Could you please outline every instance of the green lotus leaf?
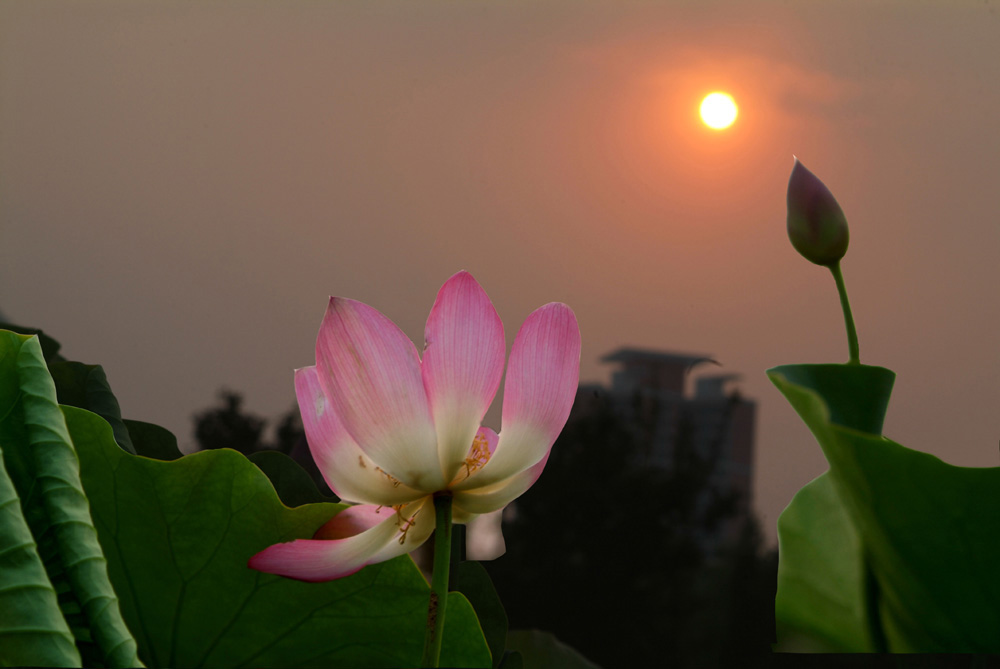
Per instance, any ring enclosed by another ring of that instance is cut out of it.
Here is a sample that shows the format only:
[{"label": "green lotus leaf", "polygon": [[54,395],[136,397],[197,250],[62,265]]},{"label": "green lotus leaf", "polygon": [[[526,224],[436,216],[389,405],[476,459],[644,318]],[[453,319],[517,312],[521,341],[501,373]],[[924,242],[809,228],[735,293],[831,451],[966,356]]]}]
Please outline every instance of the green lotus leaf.
[{"label": "green lotus leaf", "polygon": [[476,611],[493,658],[492,667],[498,669],[503,658],[508,628],[508,619],[498,594],[486,569],[478,561],[461,561],[456,566],[453,588],[462,592],[469,600]]},{"label": "green lotus leaf", "polygon": [[5,330],[24,335],[37,335],[39,340],[44,360],[48,363],[59,361],[64,361],[65,359],[59,352],[61,344],[40,329],[28,327],[10,323],[0,322],[0,330]]},{"label": "green lotus leaf", "polygon": [[[4,464],[50,582],[58,594],[61,610],[88,663],[94,660],[111,667],[139,667],[135,643],[121,617],[81,481],[77,455],[56,399],[55,387],[47,369],[38,338],[0,330],[0,406],[4,412],[0,427]],[[65,630],[46,625],[39,634],[47,639],[63,637]],[[36,577],[32,585],[43,588]]]},{"label": "green lotus leaf", "polygon": [[[308,537],[342,508],[342,504],[318,503],[289,508],[282,504],[267,477],[242,454],[226,449],[199,452],[168,462],[128,454],[115,445],[109,426],[96,415],[66,407],[67,423],[79,451],[82,474],[112,579],[121,598],[123,615],[139,641],[140,656],[151,667],[415,667],[421,658],[429,592],[428,585],[408,555],[365,568],[353,576],[325,583],[305,583],[251,570],[246,565],[250,557],[273,543]],[[471,605],[457,593],[451,593],[444,638],[443,659],[450,666],[490,667],[489,651]]]},{"label": "green lotus leaf", "polygon": [[[0,640],[0,666],[81,667],[81,657],[75,645],[73,636],[60,610],[57,596],[40,557],[30,529],[23,515],[18,494],[8,474],[0,450]],[[0,424],[0,435],[4,444],[12,431],[7,423],[18,420],[15,407],[3,405],[0,409],[5,414]]]},{"label": "green lotus leaf", "polygon": [[330,499],[319,492],[312,478],[297,462],[285,454],[277,451],[258,451],[247,456],[268,478],[275,489],[282,503],[290,507],[311,503],[336,501],[336,498]]},{"label": "green lotus leaf", "polygon": [[825,473],[801,489],[778,519],[779,561],[775,607],[779,643],[775,649],[784,652],[874,652],[875,648],[869,632],[869,620],[865,603],[866,567],[859,538],[838,497],[829,474]]},{"label": "green lotus leaf", "polygon": [[158,425],[140,421],[126,419],[123,421],[128,431],[136,454],[153,459],[167,461],[178,459],[184,454],[179,450],[176,438],[172,432]]},{"label": "green lotus leaf", "polygon": [[525,668],[523,656],[517,650],[505,650],[505,651],[498,669],[523,669]]},{"label": "green lotus leaf", "polygon": [[111,425],[115,439],[120,447],[131,453],[136,452],[125,424],[122,420],[119,404],[109,385],[103,368],[99,365],[90,365],[73,361],[49,362],[49,371],[55,384],[59,404],[76,407],[88,410],[99,415]]},{"label": "green lotus leaf", "polygon": [[521,657],[524,669],[546,669],[552,667],[558,667],[562,669],[599,669],[599,667],[587,659],[574,649],[562,642],[551,633],[533,629],[531,630],[510,630],[507,637],[507,647],[516,651]]},{"label": "green lotus leaf", "polygon": [[[886,406],[892,373],[882,368],[855,365],[783,366],[768,371],[769,377],[797,411],[819,443],[830,466],[830,490],[823,491],[825,502],[814,495],[797,496],[778,523],[821,534],[827,531],[828,520],[842,513],[858,539],[860,549],[842,548],[835,560],[853,560],[857,563],[840,568],[851,573],[856,594],[858,573],[864,573],[864,625],[853,624],[856,637],[860,628],[870,629],[870,641],[858,638],[850,645],[900,652],[1000,653],[1000,497],[1000,468],[971,468],[952,466],[931,455],[905,447],[881,436],[881,412],[869,410],[877,401]],[[829,606],[829,601],[815,594],[830,589],[830,580],[839,577],[816,564],[811,587],[784,588],[775,607],[789,621],[790,612]],[[781,561],[790,560],[805,580],[808,560],[791,550],[781,552]],[[808,541],[815,547],[830,543],[818,535]],[[848,536],[842,523],[833,532]],[[822,506],[840,505],[840,512]]]},{"label": "green lotus leaf", "polygon": [[[443,667],[466,667],[478,669],[488,669],[492,666],[490,650],[472,604],[460,591],[448,592],[448,603],[445,627],[442,640],[442,650],[439,665]],[[426,628],[426,596],[423,608],[423,621]],[[421,638],[421,654],[423,640]],[[402,666],[418,666],[412,664]]]}]

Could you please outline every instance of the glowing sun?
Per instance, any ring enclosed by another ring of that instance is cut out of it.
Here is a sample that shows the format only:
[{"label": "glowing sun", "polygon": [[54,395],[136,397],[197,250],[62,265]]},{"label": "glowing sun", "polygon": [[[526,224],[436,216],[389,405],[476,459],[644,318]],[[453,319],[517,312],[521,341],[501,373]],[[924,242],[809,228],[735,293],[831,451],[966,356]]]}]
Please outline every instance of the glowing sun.
[{"label": "glowing sun", "polygon": [[717,130],[724,129],[732,125],[738,114],[738,108],[732,96],[723,92],[713,92],[705,97],[701,102],[700,113],[703,122],[710,127]]}]

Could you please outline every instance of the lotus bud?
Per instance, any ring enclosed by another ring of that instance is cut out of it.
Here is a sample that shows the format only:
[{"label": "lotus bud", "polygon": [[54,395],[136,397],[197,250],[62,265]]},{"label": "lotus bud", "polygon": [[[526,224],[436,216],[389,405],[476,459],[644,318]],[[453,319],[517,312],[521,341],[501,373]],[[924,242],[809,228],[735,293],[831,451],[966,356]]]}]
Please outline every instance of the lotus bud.
[{"label": "lotus bud", "polygon": [[849,232],[846,218],[840,206],[828,188],[796,158],[788,184],[787,197],[787,229],[792,246],[806,259],[818,265],[833,266],[846,254],[849,241]]}]

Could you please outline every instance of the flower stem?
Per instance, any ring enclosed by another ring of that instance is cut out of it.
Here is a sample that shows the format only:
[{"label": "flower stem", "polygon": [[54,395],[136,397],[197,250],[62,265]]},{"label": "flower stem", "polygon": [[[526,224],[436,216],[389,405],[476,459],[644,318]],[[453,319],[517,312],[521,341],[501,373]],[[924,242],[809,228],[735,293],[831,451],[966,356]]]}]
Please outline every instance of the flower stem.
[{"label": "flower stem", "polygon": [[450,492],[435,494],[434,499],[436,522],[434,536],[434,558],[425,642],[421,667],[435,668],[439,665],[446,610],[450,568],[452,524],[452,497]]},{"label": "flower stem", "polygon": [[834,278],[837,286],[844,315],[848,339],[850,359],[847,364],[860,364],[858,338],[846,289],[840,267],[839,261],[829,266]]}]

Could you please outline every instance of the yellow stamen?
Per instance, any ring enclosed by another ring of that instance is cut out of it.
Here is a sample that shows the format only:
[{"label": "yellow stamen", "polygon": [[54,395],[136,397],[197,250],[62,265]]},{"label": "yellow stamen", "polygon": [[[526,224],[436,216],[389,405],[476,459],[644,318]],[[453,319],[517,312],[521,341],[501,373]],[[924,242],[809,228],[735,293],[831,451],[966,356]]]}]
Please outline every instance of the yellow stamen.
[{"label": "yellow stamen", "polygon": [[466,469],[466,479],[474,472],[482,468],[490,458],[489,443],[485,437],[477,434],[474,440],[468,457],[463,461]]},{"label": "yellow stamen", "polygon": [[419,511],[407,519],[402,513],[402,511],[406,505],[404,504],[399,504],[392,507],[395,510],[397,518],[396,520],[397,526],[400,530],[401,534],[399,538],[400,546],[405,543],[407,533],[410,528],[415,525],[415,518]]},{"label": "yellow stamen", "polygon": [[[401,510],[404,508],[405,504],[400,504],[396,505],[392,505],[391,508],[396,512],[397,518],[397,526],[402,518],[401,514]],[[376,513],[379,513],[380,511],[386,505],[379,505],[376,509]]]},{"label": "yellow stamen", "polygon": [[381,467],[376,466],[375,470],[389,479],[392,483],[394,487],[398,487],[401,482],[390,474],[382,469]]},{"label": "yellow stamen", "polygon": [[405,521],[407,523],[401,529],[401,535],[399,539],[399,544],[401,545],[405,544],[406,536],[409,529],[415,525],[415,518],[416,514]]}]

